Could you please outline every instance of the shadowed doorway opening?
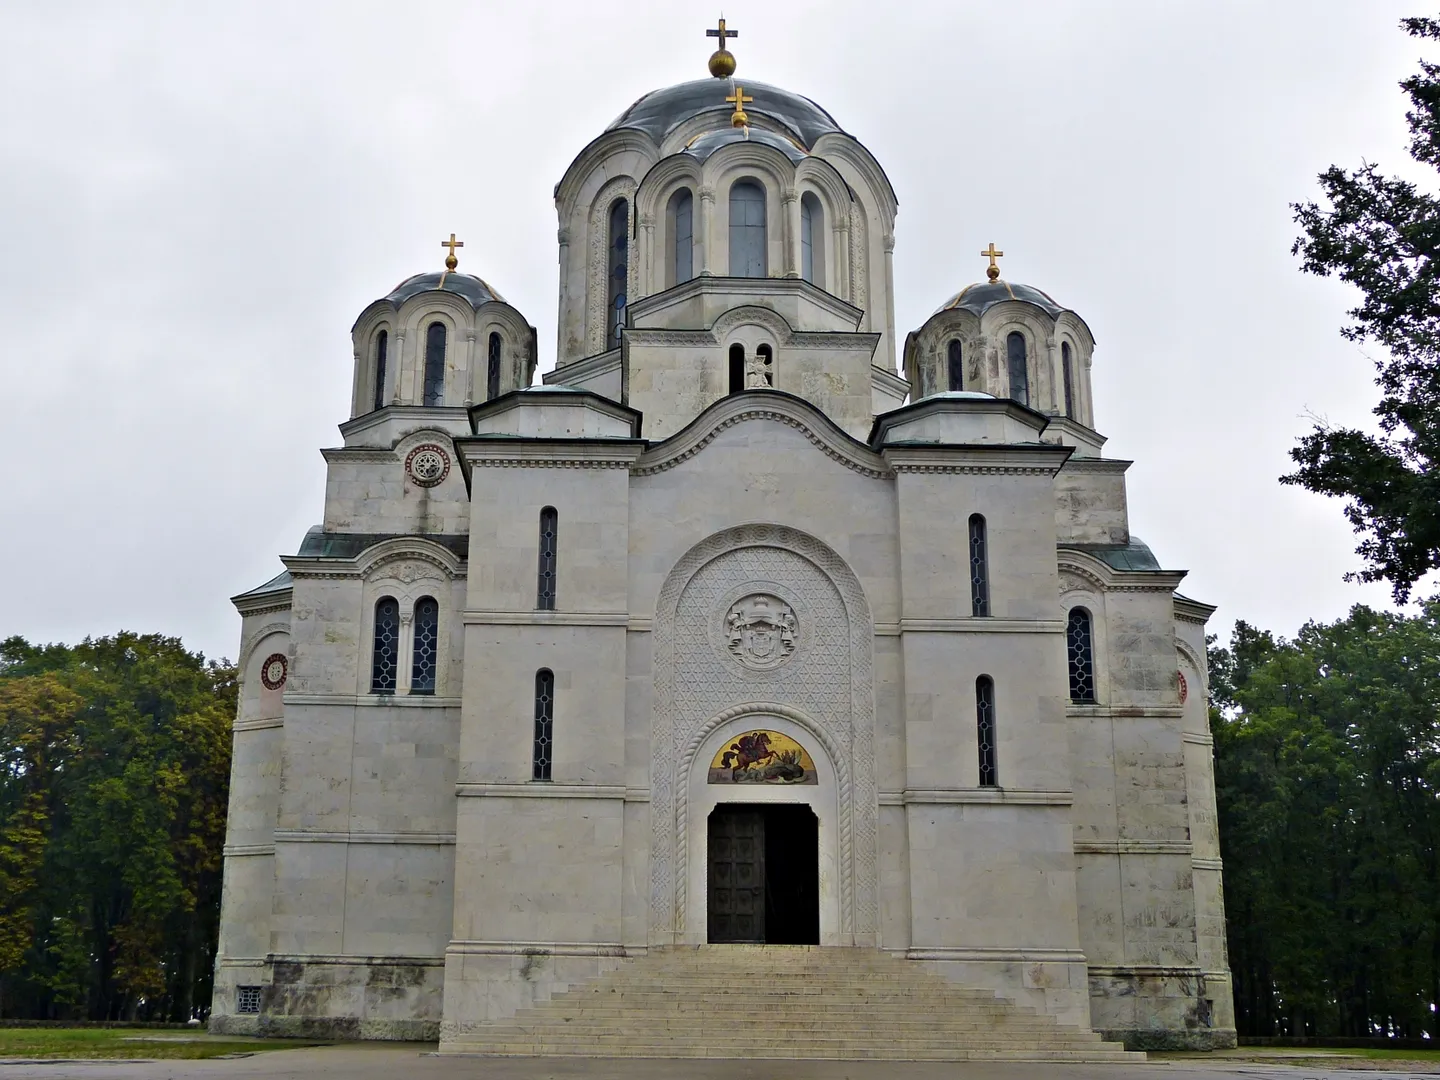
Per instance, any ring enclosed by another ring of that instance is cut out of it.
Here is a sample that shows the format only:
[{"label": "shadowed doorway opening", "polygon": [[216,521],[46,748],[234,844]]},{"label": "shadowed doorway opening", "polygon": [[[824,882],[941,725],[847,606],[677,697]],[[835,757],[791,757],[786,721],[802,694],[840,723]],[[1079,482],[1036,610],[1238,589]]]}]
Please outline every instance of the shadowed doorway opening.
[{"label": "shadowed doorway opening", "polygon": [[712,811],[708,821],[707,939],[711,943],[751,943],[813,945],[819,944],[818,821],[807,804],[721,804]]}]

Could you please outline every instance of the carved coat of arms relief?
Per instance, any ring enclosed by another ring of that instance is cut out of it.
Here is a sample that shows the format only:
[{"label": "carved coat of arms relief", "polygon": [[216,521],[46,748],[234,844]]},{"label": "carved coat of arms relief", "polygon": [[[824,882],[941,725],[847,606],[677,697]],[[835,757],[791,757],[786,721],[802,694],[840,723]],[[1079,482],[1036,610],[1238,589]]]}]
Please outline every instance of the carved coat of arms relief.
[{"label": "carved coat of arms relief", "polygon": [[775,596],[764,594],[752,594],[732,605],[726,617],[727,650],[739,663],[753,670],[770,670],[788,661],[796,649],[797,620],[789,605]]}]

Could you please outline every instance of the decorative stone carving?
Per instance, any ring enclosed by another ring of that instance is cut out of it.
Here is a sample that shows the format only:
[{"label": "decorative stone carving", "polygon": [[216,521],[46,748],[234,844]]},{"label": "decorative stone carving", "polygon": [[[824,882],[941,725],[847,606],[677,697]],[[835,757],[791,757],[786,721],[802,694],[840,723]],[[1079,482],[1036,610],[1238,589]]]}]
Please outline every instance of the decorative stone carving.
[{"label": "decorative stone carving", "polygon": [[261,668],[261,681],[265,689],[273,691],[282,688],[287,680],[288,674],[288,659],[285,654],[276,652],[266,658]]},{"label": "decorative stone carving", "polygon": [[405,463],[405,471],[409,479],[417,485],[426,488],[436,486],[445,480],[451,468],[449,456],[442,447],[434,444],[422,444],[412,449],[407,456]]},{"label": "decorative stone carving", "polygon": [[726,617],[727,650],[745,668],[764,671],[776,668],[787,662],[795,652],[797,631],[796,617],[788,604],[773,595],[758,593],[746,597],[731,607]]}]

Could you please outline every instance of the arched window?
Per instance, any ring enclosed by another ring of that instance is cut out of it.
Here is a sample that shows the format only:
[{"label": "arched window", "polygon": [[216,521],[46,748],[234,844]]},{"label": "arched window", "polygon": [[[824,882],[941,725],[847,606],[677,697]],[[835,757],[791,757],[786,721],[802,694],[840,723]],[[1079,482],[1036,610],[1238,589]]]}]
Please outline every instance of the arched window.
[{"label": "arched window", "polygon": [[979,784],[983,787],[997,786],[995,696],[993,680],[988,676],[981,675],[976,682],[977,737],[979,764]]},{"label": "arched window", "polygon": [[817,196],[808,192],[801,197],[801,275],[803,279],[823,288],[825,284],[824,231],[823,210]]},{"label": "arched window", "polygon": [[544,507],[540,513],[537,610],[554,610],[556,602],[557,541],[558,515],[554,507]]},{"label": "arched window", "polygon": [[436,689],[436,676],[438,660],[438,603],[434,598],[424,597],[415,604],[413,624],[414,634],[412,675],[410,689],[411,694],[434,694]]},{"label": "arched window", "polygon": [[764,278],[767,273],[767,241],[765,193],[759,185],[752,181],[741,181],[730,188],[729,217],[729,274],[733,277]]},{"label": "arched window", "polygon": [[397,685],[399,638],[399,605],[396,599],[387,596],[377,602],[375,611],[371,692],[376,693],[395,693]]},{"label": "arched window", "polygon": [[1095,687],[1091,612],[1082,607],[1077,607],[1070,610],[1067,623],[1066,641],[1071,701],[1076,702],[1095,702]]},{"label": "arched window", "polygon": [[1016,331],[1009,334],[1007,340],[1007,353],[1010,390],[1009,397],[1025,405],[1029,405],[1026,342],[1023,334]]},{"label": "arched window", "polygon": [[501,357],[502,343],[500,335],[496,332],[489,334],[488,345],[486,387],[486,400],[491,400],[499,396],[500,390]]},{"label": "arched window", "polygon": [[535,676],[535,714],[532,759],[532,779],[538,781],[549,781],[552,777],[554,701],[554,675],[549,669],[540,669]]},{"label": "arched window", "polygon": [[375,351],[375,374],[373,408],[377,410],[383,407],[386,389],[388,341],[388,331],[383,329],[376,336]]},{"label": "arched window", "polygon": [[733,394],[743,391],[745,387],[745,363],[744,346],[739,343],[730,345],[728,363],[728,375],[729,393]]},{"label": "arched window", "polygon": [[1061,349],[1062,353],[1063,403],[1065,417],[1074,419],[1073,397],[1073,369],[1070,344],[1062,341]]},{"label": "arched window", "polygon": [[627,301],[628,277],[628,232],[629,224],[628,203],[620,198],[612,204],[609,217],[609,233],[607,279],[607,348],[617,348],[620,343],[621,330],[624,326]]},{"label": "arched window", "polygon": [[447,329],[443,323],[437,321],[431,323],[427,328],[424,370],[423,406],[438,406],[443,403]]},{"label": "arched window", "polygon": [[690,190],[681,188],[672,195],[670,202],[670,217],[671,231],[674,238],[673,251],[673,274],[672,285],[690,280],[693,276],[693,198]]},{"label": "arched window", "polygon": [[952,339],[947,345],[947,391],[959,391],[964,389],[964,379],[962,349],[961,342],[957,339]]},{"label": "arched window", "polygon": [[977,513],[969,517],[969,558],[972,604],[972,616],[987,616],[991,613],[989,608],[987,534],[985,518]]}]

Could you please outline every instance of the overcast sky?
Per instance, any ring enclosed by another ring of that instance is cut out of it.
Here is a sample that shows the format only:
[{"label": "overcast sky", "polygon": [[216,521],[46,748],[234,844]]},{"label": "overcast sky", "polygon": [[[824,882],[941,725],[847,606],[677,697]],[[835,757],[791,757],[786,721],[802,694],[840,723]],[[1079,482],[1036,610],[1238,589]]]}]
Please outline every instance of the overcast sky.
[{"label": "overcast sky", "polygon": [[[704,75],[717,6],[687,3],[298,2],[8,2],[0,7],[0,358],[4,398],[0,634],[66,642],[123,628],[174,634],[211,656],[235,656],[240,622],[226,598],[270,578],[322,512],[325,447],[348,412],[353,318],[407,274],[441,267],[440,240],[454,230],[465,243],[461,266],[495,285],[539,330],[542,372],[554,365],[557,274],[552,188],[576,153],[642,92]],[[1422,6],[1379,1],[1202,2],[1034,0],[869,3],[730,0],[739,75],[811,96],[878,157],[899,197],[895,275],[900,338],[985,267],[977,251],[994,240],[1006,278],[1039,286],[1084,317],[1095,334],[1094,410],[1110,456],[1128,458],[1131,524],[1167,567],[1190,570],[1183,592],[1220,606],[1213,630],[1241,618],[1290,635],[1308,618],[1335,619],[1356,602],[1386,605],[1389,591],[1342,581],[1359,564],[1338,504],[1276,483],[1310,414],[1365,425],[1376,397],[1369,358],[1337,334],[1353,298],[1343,286],[1298,272],[1288,202],[1315,196],[1314,175],[1332,162],[1405,168],[1402,79],[1421,52],[1396,23]]]}]

